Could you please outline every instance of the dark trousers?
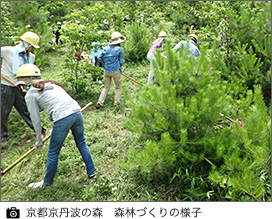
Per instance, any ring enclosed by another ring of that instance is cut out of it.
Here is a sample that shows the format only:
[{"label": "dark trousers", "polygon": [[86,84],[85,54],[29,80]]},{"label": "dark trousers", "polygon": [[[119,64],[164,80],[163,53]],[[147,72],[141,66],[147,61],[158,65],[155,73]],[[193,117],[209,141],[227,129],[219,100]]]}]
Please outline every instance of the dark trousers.
[{"label": "dark trousers", "polygon": [[28,112],[26,104],[25,99],[24,100],[25,93],[22,92],[16,87],[9,86],[1,84],[1,139],[3,140],[7,140],[8,138],[8,130],[7,123],[8,117],[11,111],[13,106],[14,106],[20,115],[24,120],[30,128],[34,130],[34,128],[31,121],[29,112]]},{"label": "dark trousers", "polygon": [[56,43],[58,46],[59,40],[59,36],[57,36],[56,39]]}]

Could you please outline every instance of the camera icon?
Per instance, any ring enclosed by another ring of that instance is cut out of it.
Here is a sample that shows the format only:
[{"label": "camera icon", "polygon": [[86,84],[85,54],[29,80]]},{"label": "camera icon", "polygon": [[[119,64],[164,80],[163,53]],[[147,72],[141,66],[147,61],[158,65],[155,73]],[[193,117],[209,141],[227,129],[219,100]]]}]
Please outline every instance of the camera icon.
[{"label": "camera icon", "polygon": [[9,218],[7,219],[12,218],[20,218],[20,210],[15,207],[10,207],[12,208],[7,208],[6,213],[6,218]]}]

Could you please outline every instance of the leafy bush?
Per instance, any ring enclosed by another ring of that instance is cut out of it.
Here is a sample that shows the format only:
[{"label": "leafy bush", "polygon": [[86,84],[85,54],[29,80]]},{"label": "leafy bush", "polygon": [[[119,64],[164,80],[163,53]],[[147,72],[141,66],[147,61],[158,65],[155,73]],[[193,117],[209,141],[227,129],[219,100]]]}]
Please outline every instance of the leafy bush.
[{"label": "leafy bush", "polygon": [[8,19],[7,15],[8,11],[7,10],[8,6],[7,2],[2,2],[1,5],[1,43],[2,46],[14,46],[17,38],[17,33],[16,31],[14,22]]},{"label": "leafy bush", "polygon": [[[69,46],[69,51],[65,55],[65,61],[63,65],[62,65],[65,69],[61,74],[63,82],[68,88],[71,92],[74,97],[84,97],[92,95],[101,89],[94,89],[101,86],[97,84],[96,85],[93,79],[102,79],[101,71],[103,73],[103,69],[96,66],[92,63],[90,63],[91,58],[82,59],[82,55],[85,54],[90,56],[91,45],[93,41],[99,41],[103,42],[108,36],[108,33],[104,32],[98,34],[92,29],[93,25],[81,27],[74,23],[66,26],[64,40]],[[76,53],[79,56],[75,56]]]},{"label": "leafy bush", "polygon": [[147,37],[151,34],[150,33],[146,25],[144,24],[139,24],[135,22],[131,25],[126,27],[125,35],[126,39],[126,40],[123,47],[124,49],[124,57],[126,61],[131,62],[138,62],[144,59],[146,59],[146,56],[150,47],[150,39]]},{"label": "leafy bush", "polygon": [[62,83],[67,87],[67,91],[75,98],[82,98],[89,97],[89,98],[101,91],[101,85],[95,82],[97,81],[94,80],[100,79],[101,81],[102,77],[101,72],[103,72],[103,69],[93,65],[92,63],[88,63],[88,60],[79,60],[79,59],[75,57],[73,59],[73,53],[67,53],[70,54],[70,58],[67,57],[63,66],[65,70],[60,73]]}]

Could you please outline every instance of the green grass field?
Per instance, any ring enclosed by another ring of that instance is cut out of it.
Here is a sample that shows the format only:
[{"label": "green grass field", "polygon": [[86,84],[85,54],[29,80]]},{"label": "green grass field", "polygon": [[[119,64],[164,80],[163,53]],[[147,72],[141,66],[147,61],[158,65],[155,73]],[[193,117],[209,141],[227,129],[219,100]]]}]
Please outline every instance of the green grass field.
[{"label": "green grass field", "polygon": [[[47,154],[49,140],[45,143],[43,147],[34,151],[22,161],[4,175],[1,179],[1,201],[111,201],[116,200],[123,201],[166,200],[165,194],[169,192],[162,187],[156,192],[153,186],[136,175],[132,176],[123,170],[122,167],[128,147],[135,144],[137,136],[128,130],[123,123],[128,117],[125,115],[126,101],[133,97],[140,86],[124,77],[123,78],[121,102],[118,107],[113,107],[113,102],[115,89],[113,85],[106,99],[105,105],[99,110],[95,110],[95,105],[102,88],[91,99],[77,100],[82,108],[88,103],[92,101],[93,105],[83,112],[85,128],[85,135],[87,143],[91,151],[98,175],[90,181],[85,173],[85,167],[81,157],[75,145],[72,134],[67,137],[61,151],[59,160],[58,169],[54,182],[52,185],[43,189],[33,189],[28,187],[29,183],[39,181],[43,179],[46,170]],[[36,139],[35,134],[24,122],[14,108],[9,117],[9,130],[10,140],[1,146],[1,167],[2,171],[33,147]],[[62,56],[64,55],[66,48],[64,47],[46,55],[49,57],[49,65],[42,71],[43,79],[58,80],[61,69]],[[125,74],[129,75],[141,83],[146,83],[149,70],[149,64],[147,61],[134,66],[128,63],[124,66]],[[52,123],[48,123],[48,116],[42,111],[42,119],[48,135],[52,128]],[[129,70],[125,69],[129,64]]]}]

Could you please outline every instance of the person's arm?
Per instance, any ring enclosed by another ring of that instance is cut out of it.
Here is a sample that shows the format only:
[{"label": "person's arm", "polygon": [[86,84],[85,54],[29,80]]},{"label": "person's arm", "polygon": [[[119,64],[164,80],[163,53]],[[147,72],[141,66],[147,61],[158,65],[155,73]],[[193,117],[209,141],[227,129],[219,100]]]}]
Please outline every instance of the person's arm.
[{"label": "person's arm", "polygon": [[172,49],[178,51],[179,51],[179,50],[181,47],[181,42],[180,42]]},{"label": "person's arm", "polygon": [[121,50],[119,58],[120,67],[123,65],[124,61],[123,51],[121,47]]},{"label": "person's arm", "polygon": [[200,52],[198,48],[196,46],[195,57],[199,57],[200,56]]},{"label": "person's arm", "polygon": [[160,40],[159,38],[156,44],[156,48],[161,48],[163,41],[164,43],[164,38],[160,38]]},{"label": "person's arm", "polygon": [[195,57],[199,57],[200,56],[200,52],[198,48],[197,47],[194,51],[193,49],[193,54]]},{"label": "person's arm", "polygon": [[30,112],[30,116],[36,135],[37,139],[36,140],[35,146],[38,147],[42,146],[43,145],[41,133],[42,127],[42,122],[40,116],[39,110],[40,108],[37,102],[36,96],[32,94],[27,94],[25,98],[28,110]]},{"label": "person's arm", "polygon": [[34,64],[35,62],[35,54],[34,54],[31,52],[30,51],[28,55],[29,57],[29,63]]},{"label": "person's arm", "polygon": [[4,58],[6,55],[7,57],[7,55],[10,51],[10,49],[9,48],[5,46],[6,47],[1,47],[1,58]]},{"label": "person's arm", "polygon": [[97,58],[99,59],[97,60],[99,60],[104,63],[105,63],[103,56],[104,56],[104,48],[102,52],[100,52],[100,53]]}]

